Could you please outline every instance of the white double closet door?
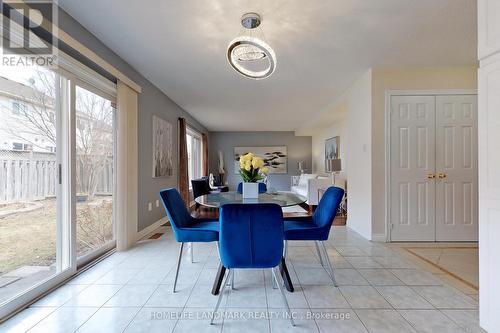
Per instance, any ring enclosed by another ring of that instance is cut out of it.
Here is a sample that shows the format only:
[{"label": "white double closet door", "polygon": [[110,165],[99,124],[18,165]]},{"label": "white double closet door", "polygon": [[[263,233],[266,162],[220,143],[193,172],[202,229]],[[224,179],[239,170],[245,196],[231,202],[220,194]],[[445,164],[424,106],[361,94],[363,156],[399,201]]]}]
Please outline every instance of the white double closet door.
[{"label": "white double closet door", "polygon": [[437,95],[435,96],[391,96],[390,173],[390,212],[389,227],[391,241],[478,241],[477,122],[477,95]]}]

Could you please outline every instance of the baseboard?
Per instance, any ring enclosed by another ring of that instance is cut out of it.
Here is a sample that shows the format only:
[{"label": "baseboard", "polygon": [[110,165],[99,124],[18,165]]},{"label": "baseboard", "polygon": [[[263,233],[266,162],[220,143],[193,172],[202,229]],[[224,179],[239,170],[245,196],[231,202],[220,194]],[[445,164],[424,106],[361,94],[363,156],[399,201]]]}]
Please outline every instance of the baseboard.
[{"label": "baseboard", "polygon": [[375,242],[387,242],[387,238],[385,234],[372,234],[372,241]]},{"label": "baseboard", "polygon": [[167,216],[155,222],[154,223],[138,232],[136,237],[136,241],[138,241],[143,238],[147,235],[152,232],[166,222],[168,222]]}]

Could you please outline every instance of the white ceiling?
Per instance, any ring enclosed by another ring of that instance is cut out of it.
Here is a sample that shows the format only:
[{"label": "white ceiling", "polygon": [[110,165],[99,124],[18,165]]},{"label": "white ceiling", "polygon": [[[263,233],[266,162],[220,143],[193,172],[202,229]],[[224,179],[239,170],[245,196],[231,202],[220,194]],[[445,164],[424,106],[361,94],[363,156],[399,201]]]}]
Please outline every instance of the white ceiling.
[{"label": "white ceiling", "polygon": [[[246,0],[152,0],[146,1],[124,0],[59,0],[61,7],[210,130],[216,131],[271,130],[296,130],[315,113],[322,111],[354,81],[366,69],[376,66],[407,66],[467,65],[476,63],[476,0]],[[249,11],[258,12],[263,18],[262,27],[268,42],[277,53],[277,69],[269,79],[257,81],[241,77],[229,67],[225,55],[227,45],[240,31],[240,16]]]}]

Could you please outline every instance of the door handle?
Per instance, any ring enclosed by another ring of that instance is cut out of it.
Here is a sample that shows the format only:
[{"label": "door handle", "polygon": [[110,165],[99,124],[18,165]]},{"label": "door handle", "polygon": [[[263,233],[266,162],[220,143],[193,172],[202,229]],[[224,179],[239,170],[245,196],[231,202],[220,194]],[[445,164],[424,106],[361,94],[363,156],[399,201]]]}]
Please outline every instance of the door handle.
[{"label": "door handle", "polygon": [[446,174],[441,172],[442,173],[438,173],[438,177],[441,179],[445,178],[448,176]]},{"label": "door handle", "polygon": [[436,175],[432,173],[428,173],[427,178],[429,179],[433,179],[437,176]]}]

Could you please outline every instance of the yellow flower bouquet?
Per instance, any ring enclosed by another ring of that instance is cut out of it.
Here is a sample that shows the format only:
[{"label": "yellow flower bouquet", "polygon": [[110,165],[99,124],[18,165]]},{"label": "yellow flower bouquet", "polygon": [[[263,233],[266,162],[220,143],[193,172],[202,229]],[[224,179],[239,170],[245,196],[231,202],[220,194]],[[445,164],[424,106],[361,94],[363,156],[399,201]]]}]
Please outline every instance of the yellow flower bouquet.
[{"label": "yellow flower bouquet", "polygon": [[248,153],[248,154],[240,156],[239,162],[240,164],[240,168],[239,173],[243,179],[244,182],[256,182],[263,179],[265,175],[267,175],[269,171],[267,167],[264,166],[265,164],[264,160],[260,157],[256,156],[252,153]]}]

